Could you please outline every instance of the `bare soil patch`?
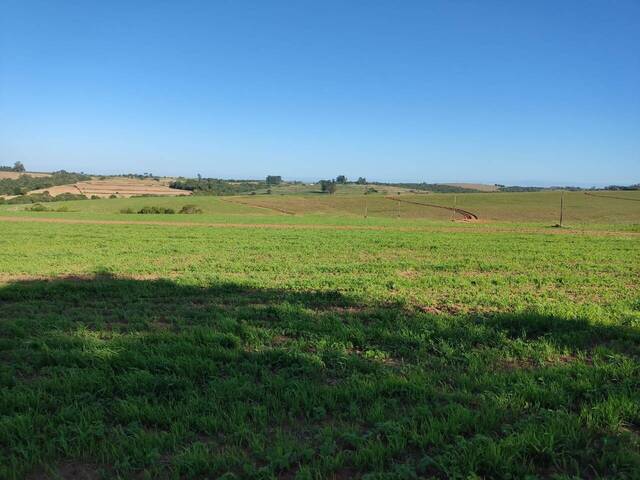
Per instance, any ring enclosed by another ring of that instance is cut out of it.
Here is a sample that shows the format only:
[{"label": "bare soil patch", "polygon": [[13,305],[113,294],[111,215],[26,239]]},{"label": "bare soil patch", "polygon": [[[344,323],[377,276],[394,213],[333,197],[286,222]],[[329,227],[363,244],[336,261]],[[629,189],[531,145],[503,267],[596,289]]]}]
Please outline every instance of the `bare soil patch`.
[{"label": "bare soil patch", "polygon": [[499,190],[497,186],[489,184],[469,183],[447,183],[443,185],[445,185],[482,191],[487,192],[495,192]]},{"label": "bare soil patch", "polygon": [[171,188],[165,184],[152,180],[122,179],[107,179],[105,180],[93,180],[35,190],[28,193],[42,193],[47,190],[51,196],[56,196],[65,193],[82,194],[88,197],[95,196],[103,198],[115,195],[119,197],[128,197],[146,195],[171,196],[181,196],[192,195],[190,191]]}]

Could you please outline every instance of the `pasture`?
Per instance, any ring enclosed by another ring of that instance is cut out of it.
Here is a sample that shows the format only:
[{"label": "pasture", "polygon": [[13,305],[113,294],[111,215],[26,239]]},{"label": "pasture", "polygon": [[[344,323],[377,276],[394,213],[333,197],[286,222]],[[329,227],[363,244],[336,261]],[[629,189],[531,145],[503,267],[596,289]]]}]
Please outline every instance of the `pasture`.
[{"label": "pasture", "polygon": [[[565,228],[551,228],[558,220],[559,192],[457,194],[456,207],[478,214],[479,220],[451,222],[451,210],[389,200],[383,195],[252,195],[233,197],[141,198],[69,201],[67,212],[32,212],[23,205],[0,205],[0,478],[295,478],[299,479],[534,478],[638,478],[640,457],[640,197],[636,192],[615,192],[613,198],[566,192]],[[197,215],[147,215],[119,213],[148,206],[178,209],[192,203],[204,212]],[[451,207],[453,194],[401,194],[398,198]]]}]

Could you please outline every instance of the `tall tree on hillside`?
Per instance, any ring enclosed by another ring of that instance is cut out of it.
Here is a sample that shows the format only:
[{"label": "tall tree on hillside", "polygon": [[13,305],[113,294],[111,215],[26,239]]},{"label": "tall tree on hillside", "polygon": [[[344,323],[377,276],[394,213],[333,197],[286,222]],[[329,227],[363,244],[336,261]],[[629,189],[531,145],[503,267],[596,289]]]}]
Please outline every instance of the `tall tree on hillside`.
[{"label": "tall tree on hillside", "polygon": [[269,175],[266,177],[266,181],[267,185],[277,185],[281,183],[282,181],[282,177],[280,176],[273,175]]},{"label": "tall tree on hillside", "polygon": [[26,170],[22,162],[18,161],[14,163],[13,171],[18,172],[25,172]]},{"label": "tall tree on hillside", "polygon": [[344,175],[338,175],[336,178],[336,183],[342,184],[346,184],[347,182],[347,177]]},{"label": "tall tree on hillside", "polygon": [[367,183],[367,182],[366,178],[362,177],[359,177],[355,184],[358,184],[363,185]]}]

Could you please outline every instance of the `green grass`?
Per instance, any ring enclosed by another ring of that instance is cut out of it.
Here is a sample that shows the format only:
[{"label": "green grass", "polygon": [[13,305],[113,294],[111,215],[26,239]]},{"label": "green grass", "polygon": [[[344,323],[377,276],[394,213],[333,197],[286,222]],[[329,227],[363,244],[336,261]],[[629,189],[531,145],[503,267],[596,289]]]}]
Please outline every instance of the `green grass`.
[{"label": "green grass", "polygon": [[[290,215],[209,197],[64,202],[79,212],[58,213],[2,211],[1,215],[93,221],[127,219],[131,224],[0,222],[0,478],[296,478],[300,479],[529,478],[638,478],[640,463],[640,237],[608,217],[595,218],[602,223],[597,232],[550,229],[535,223],[457,223],[419,218],[374,217],[364,220],[349,212],[347,195],[341,212],[319,211]],[[116,212],[130,206],[155,205],[179,209],[183,203],[195,203],[206,212],[202,215],[123,215]],[[225,228],[191,225],[134,223],[140,217],[159,221],[228,223]]]},{"label": "green grass", "polygon": [[[194,204],[203,211],[202,215],[176,216],[158,216],[157,221],[216,223],[267,223],[420,226],[431,226],[436,222],[449,222],[453,216],[451,211],[426,205],[391,201],[383,195],[363,195],[347,194],[341,195],[310,194],[306,195],[265,195],[226,197],[199,196],[187,197],[156,197],[63,202],[70,212],[57,216],[63,218],[97,219],[127,221],[149,221],[150,217],[120,214],[121,210],[129,208],[136,211],[148,205],[179,210],[186,204]],[[531,193],[481,193],[459,194],[455,196],[456,207],[477,214],[484,227],[507,225],[551,226],[559,222],[560,192],[548,191]],[[640,194],[636,192],[596,192],[600,196],[587,195],[583,192],[565,192],[564,225],[576,229],[638,230],[640,226]],[[455,197],[451,194],[403,194],[394,198],[411,202],[453,207]],[[56,216],[52,214],[25,213],[30,205],[0,205],[0,215]]]}]

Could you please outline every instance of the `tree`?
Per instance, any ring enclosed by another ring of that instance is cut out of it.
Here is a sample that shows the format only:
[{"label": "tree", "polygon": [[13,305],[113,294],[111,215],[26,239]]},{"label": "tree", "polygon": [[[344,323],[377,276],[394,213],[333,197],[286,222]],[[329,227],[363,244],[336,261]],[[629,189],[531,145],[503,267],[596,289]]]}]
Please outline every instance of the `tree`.
[{"label": "tree", "polygon": [[347,182],[347,177],[344,175],[338,175],[336,178],[335,182],[341,184],[346,184]]},{"label": "tree", "polygon": [[14,163],[14,165],[13,170],[16,172],[25,172],[25,168],[22,162],[18,161]]},{"label": "tree", "polygon": [[331,194],[335,193],[336,189],[336,182],[333,180],[321,180],[320,183],[321,188],[322,192],[328,193]]},{"label": "tree", "polygon": [[356,184],[358,184],[362,185],[367,184],[367,182],[366,178],[362,177],[359,177],[357,181],[356,180]]},{"label": "tree", "polygon": [[266,184],[269,185],[277,185],[281,183],[282,182],[282,178],[281,176],[269,175],[266,178]]}]

